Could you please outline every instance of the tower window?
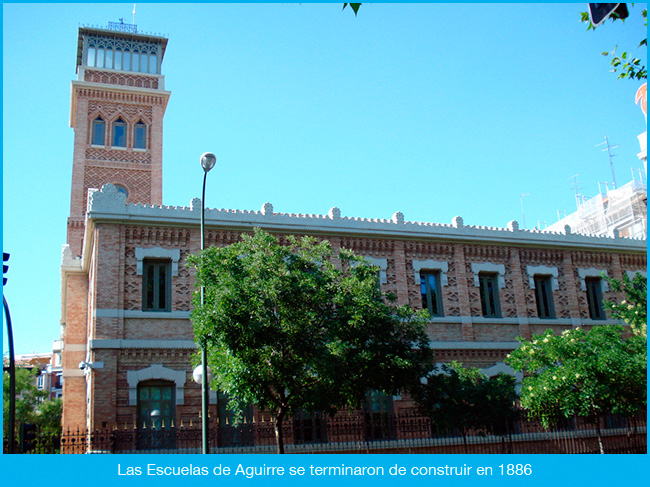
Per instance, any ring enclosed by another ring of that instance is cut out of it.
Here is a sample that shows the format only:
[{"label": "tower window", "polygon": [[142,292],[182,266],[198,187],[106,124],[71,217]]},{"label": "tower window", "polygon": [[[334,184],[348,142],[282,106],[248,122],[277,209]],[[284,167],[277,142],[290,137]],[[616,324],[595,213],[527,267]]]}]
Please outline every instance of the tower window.
[{"label": "tower window", "polygon": [[105,145],[105,121],[101,117],[97,117],[92,124],[92,138],[91,145],[97,145],[101,146]]},{"label": "tower window", "polygon": [[117,147],[126,147],[126,123],[120,118],[113,123],[112,142],[112,146]]},{"label": "tower window", "polygon": [[134,127],[134,138],[133,147],[136,149],[146,149],[146,125],[142,122],[137,122]]},{"label": "tower window", "polygon": [[130,51],[126,50],[125,51],[123,57],[122,69],[126,71],[130,70],[131,59],[131,55]]},{"label": "tower window", "polygon": [[115,51],[114,58],[114,68],[120,70],[122,69],[122,51],[118,49],[118,50]]},{"label": "tower window", "polygon": [[96,49],[94,48],[89,48],[87,52],[87,65],[90,67],[94,67],[95,65],[96,53]]}]

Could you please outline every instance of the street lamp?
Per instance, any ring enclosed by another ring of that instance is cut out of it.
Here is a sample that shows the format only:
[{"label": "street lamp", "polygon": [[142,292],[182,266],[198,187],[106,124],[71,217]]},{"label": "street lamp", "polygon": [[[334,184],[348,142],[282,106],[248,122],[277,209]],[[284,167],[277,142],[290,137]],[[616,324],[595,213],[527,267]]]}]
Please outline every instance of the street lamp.
[{"label": "street lamp", "polygon": [[[209,449],[208,446],[208,415],[209,393],[209,379],[207,361],[207,346],[205,337],[201,344],[201,376],[203,380],[201,381],[202,397],[202,454],[207,454]],[[216,165],[216,158],[214,154],[207,152],[201,155],[200,162],[204,171],[204,175],[202,188],[201,209],[200,229],[201,235],[201,251],[205,251],[205,193],[207,174]],[[205,287],[201,284],[200,291],[200,302],[202,308],[204,305],[204,301]]]}]

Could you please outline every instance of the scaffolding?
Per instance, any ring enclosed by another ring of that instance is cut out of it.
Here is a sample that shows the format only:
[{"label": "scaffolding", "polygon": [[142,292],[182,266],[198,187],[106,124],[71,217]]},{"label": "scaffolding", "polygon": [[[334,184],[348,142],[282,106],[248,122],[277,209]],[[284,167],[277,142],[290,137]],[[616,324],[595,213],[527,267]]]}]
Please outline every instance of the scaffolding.
[{"label": "scaffolding", "polygon": [[612,235],[614,229],[618,229],[619,237],[647,239],[647,186],[641,181],[634,180],[619,188],[608,190],[606,194],[600,194],[582,202],[578,200],[578,210],[548,227],[545,231],[552,232],[564,232],[564,226],[569,225],[572,233],[595,235]]}]

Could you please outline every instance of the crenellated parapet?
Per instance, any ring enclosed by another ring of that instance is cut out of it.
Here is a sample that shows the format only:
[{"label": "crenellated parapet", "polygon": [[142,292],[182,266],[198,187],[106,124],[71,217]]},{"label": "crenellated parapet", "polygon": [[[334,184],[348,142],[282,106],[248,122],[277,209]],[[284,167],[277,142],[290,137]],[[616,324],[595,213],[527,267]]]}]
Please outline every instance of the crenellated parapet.
[{"label": "crenellated parapet", "polygon": [[[572,233],[568,227],[564,233],[545,232],[520,228],[516,221],[512,221],[504,228],[498,227],[466,225],[460,217],[455,217],[451,224],[406,221],[401,212],[396,212],[391,219],[376,219],[341,216],[340,208],[334,207],[326,214],[283,213],[274,211],[273,205],[266,201],[259,211],[247,210],[206,208],[205,213],[206,228],[223,228],[246,231],[258,227],[273,231],[320,234],[351,235],[362,235],[370,237],[428,239],[440,239],[456,241],[515,244],[520,245],[557,245],[605,250],[612,249],[637,251],[646,249],[646,239],[622,238],[616,234],[609,236],[592,236]],[[109,183],[99,190],[89,190],[87,216],[88,220],[117,220],[136,223],[159,224],[171,223],[198,226],[200,220],[201,200],[195,197],[189,206],[126,204],[126,196]]]}]

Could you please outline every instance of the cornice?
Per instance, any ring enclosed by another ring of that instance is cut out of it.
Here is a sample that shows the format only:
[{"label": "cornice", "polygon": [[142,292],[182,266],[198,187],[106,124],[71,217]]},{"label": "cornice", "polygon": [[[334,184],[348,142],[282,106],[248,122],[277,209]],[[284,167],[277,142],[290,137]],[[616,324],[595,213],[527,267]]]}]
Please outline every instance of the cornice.
[{"label": "cornice", "polygon": [[[637,253],[646,252],[646,240],[573,234],[568,227],[564,234],[520,229],[516,221],[510,222],[507,228],[464,225],[462,218],[456,216],[452,224],[445,224],[405,221],[403,215],[398,212],[390,219],[371,219],[341,216],[339,208],[332,208],[327,215],[313,214],[275,213],[270,203],[265,203],[259,211],[220,209],[205,209],[206,228],[249,231],[257,227],[280,233],[304,233],[317,235],[358,236],[413,240],[485,243],[503,245],[568,248],[603,251],[616,251]],[[199,227],[202,202],[197,198],[193,199],[189,207],[125,204],[125,196],[110,185],[106,185],[100,190],[90,191],[87,216],[89,230],[98,222],[141,224],[176,227],[181,226]]]}]

